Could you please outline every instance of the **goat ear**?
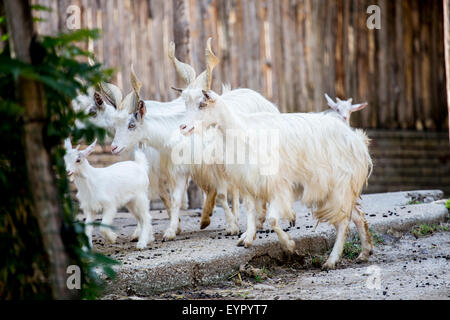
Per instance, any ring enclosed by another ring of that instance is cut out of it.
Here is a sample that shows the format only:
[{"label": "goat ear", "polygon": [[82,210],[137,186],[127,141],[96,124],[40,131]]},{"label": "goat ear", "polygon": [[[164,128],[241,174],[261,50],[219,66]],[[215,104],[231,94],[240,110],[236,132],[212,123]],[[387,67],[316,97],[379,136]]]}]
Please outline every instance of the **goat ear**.
[{"label": "goat ear", "polygon": [[351,110],[351,112],[353,112],[361,110],[368,106],[368,103],[366,102],[364,103],[352,105]]},{"label": "goat ear", "polygon": [[146,114],[146,107],[144,101],[140,100],[138,104],[138,108],[137,110],[139,118],[138,120],[142,121],[142,120]]},{"label": "goat ear", "polygon": [[100,109],[104,109],[105,105],[104,107],[103,99],[100,93],[96,91],[94,94],[94,99],[96,106]]},{"label": "goat ear", "polygon": [[178,88],[171,86],[171,90],[172,89],[181,94],[183,91],[183,89],[179,88]]},{"label": "goat ear", "polygon": [[95,139],[93,143],[86,148],[86,149],[81,152],[82,153],[84,157],[86,157],[91,154],[94,150],[97,142],[97,139]]},{"label": "goat ear", "polygon": [[202,90],[202,92],[206,100],[210,102],[214,102],[214,99],[213,99],[209,90],[208,91],[204,90]]},{"label": "goat ear", "polygon": [[66,138],[64,142],[64,146],[66,150],[67,151],[68,151],[72,150],[72,145],[70,139],[71,138],[67,138],[67,140]]},{"label": "goat ear", "polygon": [[326,93],[325,96],[325,97],[328,103],[329,107],[332,107],[330,108],[334,109],[338,106],[337,105]]}]

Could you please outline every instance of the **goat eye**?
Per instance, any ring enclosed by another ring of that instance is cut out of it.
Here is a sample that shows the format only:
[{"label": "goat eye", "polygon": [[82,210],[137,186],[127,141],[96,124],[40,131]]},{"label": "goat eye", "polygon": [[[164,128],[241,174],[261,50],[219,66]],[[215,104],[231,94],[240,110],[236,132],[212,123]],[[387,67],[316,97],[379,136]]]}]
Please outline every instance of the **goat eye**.
[{"label": "goat eye", "polygon": [[130,123],[128,126],[128,129],[135,129],[136,125],[134,123]]}]

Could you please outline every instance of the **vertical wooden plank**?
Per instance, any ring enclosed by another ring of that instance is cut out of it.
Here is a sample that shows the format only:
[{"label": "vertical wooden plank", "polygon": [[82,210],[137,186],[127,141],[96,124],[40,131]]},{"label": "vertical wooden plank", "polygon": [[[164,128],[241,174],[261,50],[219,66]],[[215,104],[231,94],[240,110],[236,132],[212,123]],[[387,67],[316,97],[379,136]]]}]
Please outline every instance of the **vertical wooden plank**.
[{"label": "vertical wooden plank", "polygon": [[423,103],[420,92],[421,90],[421,83],[420,79],[422,75],[421,53],[420,32],[421,27],[420,24],[420,10],[418,6],[418,2],[414,1],[411,3],[412,7],[412,17],[413,39],[413,51],[414,55],[413,59],[414,75],[413,81],[414,95],[414,104],[415,124],[416,130],[420,131],[424,131],[423,107]]},{"label": "vertical wooden plank", "polygon": [[403,12],[404,38],[404,53],[405,57],[404,61],[405,81],[405,107],[406,111],[405,114],[406,118],[405,120],[407,128],[413,128],[415,124],[414,121],[414,117],[413,76],[413,36],[412,23],[411,6],[409,0],[403,0],[402,3]]},{"label": "vertical wooden plank", "polygon": [[295,14],[291,7],[292,3],[289,1],[282,1],[281,11],[282,17],[283,50],[283,55],[282,59],[283,67],[283,75],[285,79],[284,83],[285,93],[285,108],[287,112],[293,112],[295,107],[294,106],[294,90],[295,76],[292,71],[293,70],[294,62],[293,38],[295,38],[295,29],[293,26],[293,21],[295,18]]},{"label": "vertical wooden plank", "polygon": [[148,6],[146,26],[146,36],[145,36],[148,49],[146,53],[148,57],[147,62],[147,66],[149,71],[146,78],[148,81],[147,85],[148,87],[149,93],[148,95],[149,99],[156,99],[156,88],[154,75],[155,73],[154,52],[153,41],[153,27],[154,13],[152,3],[151,1],[148,1]]},{"label": "vertical wooden plank", "polygon": [[336,2],[328,2],[325,7],[326,11],[325,12],[325,27],[323,33],[323,38],[325,42],[323,62],[324,67],[323,74],[324,83],[322,96],[320,98],[319,106],[321,109],[325,108],[326,104],[323,94],[326,92],[332,96],[335,96],[336,62],[335,58],[337,17],[338,5]]},{"label": "vertical wooden plank", "polygon": [[[379,75],[377,71],[377,64],[378,66],[376,47],[376,34],[380,31],[376,29],[371,30],[367,30],[368,38],[368,55],[369,63],[368,61],[369,77],[369,92],[367,95],[367,102],[369,103],[369,107],[365,111],[367,118],[365,118],[364,128],[376,128],[378,116],[377,109],[379,106],[378,93],[375,86],[379,83]],[[366,1],[366,5],[369,6],[369,1]],[[401,6],[401,2],[396,2],[400,3]]]},{"label": "vertical wooden plank", "polygon": [[[360,14],[355,22],[356,50],[357,72],[355,76],[357,79],[356,87],[357,85],[357,91],[353,93],[352,97],[355,102],[358,101],[367,100],[368,86],[368,72],[369,74],[368,65],[369,64],[368,57],[367,28],[365,23],[366,19],[365,15]],[[361,127],[367,127],[367,122],[363,120],[362,112],[357,112],[352,115],[351,120],[353,125]],[[365,6],[360,6],[357,11],[364,12]],[[346,99],[350,98],[350,96],[347,96]]]},{"label": "vertical wooden plank", "polygon": [[305,0],[297,0],[296,17],[296,34],[297,40],[296,53],[295,72],[298,76],[297,77],[296,88],[297,100],[295,103],[296,106],[295,111],[298,112],[305,112],[307,109],[307,103],[308,95],[306,83],[307,83],[306,75],[307,71],[306,67],[305,50],[306,46],[305,45]]},{"label": "vertical wooden plank", "polygon": [[265,84],[264,83],[265,88],[264,93],[269,100],[274,101],[273,92],[273,66],[272,43],[273,43],[272,39],[270,19],[269,10],[269,1],[266,0],[262,2],[261,8],[262,30],[263,45],[264,51],[262,55],[264,58],[263,65]]},{"label": "vertical wooden plank", "polygon": [[436,130],[435,124],[432,118],[431,93],[431,82],[432,84],[430,65],[431,65],[430,56],[430,52],[431,46],[430,42],[431,38],[431,32],[430,30],[432,14],[432,5],[419,2],[420,18],[421,29],[420,27],[419,41],[421,42],[421,64],[422,76],[420,77],[421,87],[420,93],[422,102],[423,109],[424,125],[427,130]]},{"label": "vertical wooden plank", "polygon": [[407,106],[406,108],[405,79],[405,65],[404,34],[403,23],[404,19],[403,14],[403,8],[402,1],[396,1],[395,4],[395,10],[396,14],[395,19],[395,32],[397,37],[396,42],[396,50],[398,54],[397,58],[398,66],[398,70],[397,81],[398,85],[399,95],[397,106],[398,112],[398,121],[400,128],[405,129],[408,127],[407,119],[406,114]]},{"label": "vertical wooden plank", "polygon": [[[389,115],[387,114],[388,96],[388,54],[386,45],[389,40],[389,36],[387,32],[387,28],[385,26],[386,22],[383,18],[382,23],[383,27],[379,30],[377,39],[378,41],[378,47],[377,45],[379,66],[378,70],[379,76],[379,85],[378,89],[379,97],[379,124],[384,127],[388,126],[387,125]],[[381,17],[387,17],[388,13],[387,9],[386,0],[380,0]]]},{"label": "vertical wooden plank", "polygon": [[447,85],[447,100],[448,112],[449,138],[450,141],[450,0],[443,0],[444,12],[443,19],[444,17],[444,33],[445,55],[446,73]]}]

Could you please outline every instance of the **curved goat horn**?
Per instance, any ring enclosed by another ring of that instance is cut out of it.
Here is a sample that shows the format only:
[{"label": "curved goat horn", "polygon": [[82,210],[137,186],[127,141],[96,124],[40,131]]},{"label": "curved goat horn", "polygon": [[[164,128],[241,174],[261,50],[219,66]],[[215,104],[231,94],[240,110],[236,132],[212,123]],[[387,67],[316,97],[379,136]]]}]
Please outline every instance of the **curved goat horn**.
[{"label": "curved goat horn", "polygon": [[171,41],[169,45],[169,49],[168,53],[169,57],[172,61],[173,62],[177,72],[181,78],[185,81],[187,86],[192,82],[193,82],[196,76],[195,70],[189,65],[185,63],[180,62],[175,56],[175,43]]},{"label": "curved goat horn", "polygon": [[142,83],[137,77],[134,68],[133,64],[131,64],[131,68],[130,73],[131,83],[134,91],[135,91],[137,98],[137,100],[140,100],[140,91],[142,87]]},{"label": "curved goat horn", "polygon": [[142,82],[140,82],[136,75],[133,64],[131,66],[130,75],[131,81],[135,96],[133,102],[132,100],[133,105],[135,108],[136,110],[138,107],[138,102],[139,102],[141,98],[140,95],[140,91],[142,87]]},{"label": "curved goat horn", "polygon": [[122,93],[120,89],[116,86],[112,84],[104,82],[100,82],[100,87],[101,91],[107,99],[113,106],[117,108],[120,104],[122,101]]},{"label": "curved goat horn", "polygon": [[210,36],[207,41],[207,45],[205,51],[205,58],[207,71],[206,74],[206,90],[210,90],[211,89],[212,77],[212,71],[217,64],[218,64],[219,60],[214,54],[211,48],[211,43],[212,39]]}]

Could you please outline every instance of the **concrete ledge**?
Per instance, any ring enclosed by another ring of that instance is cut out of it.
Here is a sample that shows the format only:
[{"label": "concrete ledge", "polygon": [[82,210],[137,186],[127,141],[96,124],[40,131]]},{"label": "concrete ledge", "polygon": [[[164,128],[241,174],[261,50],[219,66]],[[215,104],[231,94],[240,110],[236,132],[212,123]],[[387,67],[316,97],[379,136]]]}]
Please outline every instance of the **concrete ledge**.
[{"label": "concrete ledge", "polygon": [[[258,233],[252,248],[236,247],[238,236],[226,237],[224,227],[225,222],[223,210],[217,207],[211,219],[211,225],[205,230],[199,230],[199,213],[195,211],[183,212],[181,226],[183,231],[174,242],[161,242],[163,231],[168,223],[165,212],[152,212],[156,239],[146,250],[135,250],[135,242],[130,242],[129,238],[137,223],[127,213],[120,213],[115,222],[119,236],[116,244],[106,244],[98,234],[94,235],[94,248],[122,262],[122,266],[116,267],[117,277],[109,283],[107,293],[145,295],[190,285],[210,284],[225,279],[238,270],[240,265],[262,257],[280,259],[284,256],[276,234],[270,231],[270,227],[266,223],[264,231]],[[371,229],[379,233],[385,233],[391,231],[408,231],[415,225],[426,223],[435,223],[445,220],[448,215],[448,211],[443,203],[435,202],[413,205],[407,205],[413,199],[439,200],[442,196],[442,190],[428,190],[364,195],[361,202]],[[315,221],[311,217],[311,213],[298,202],[294,207],[297,213],[296,227],[289,228],[286,223],[285,227],[296,242],[296,250],[300,253],[322,253],[332,247],[335,238],[334,227],[321,223],[314,232]],[[241,211],[240,224],[241,231],[245,230],[245,215]],[[356,231],[352,225],[352,232]]]}]

